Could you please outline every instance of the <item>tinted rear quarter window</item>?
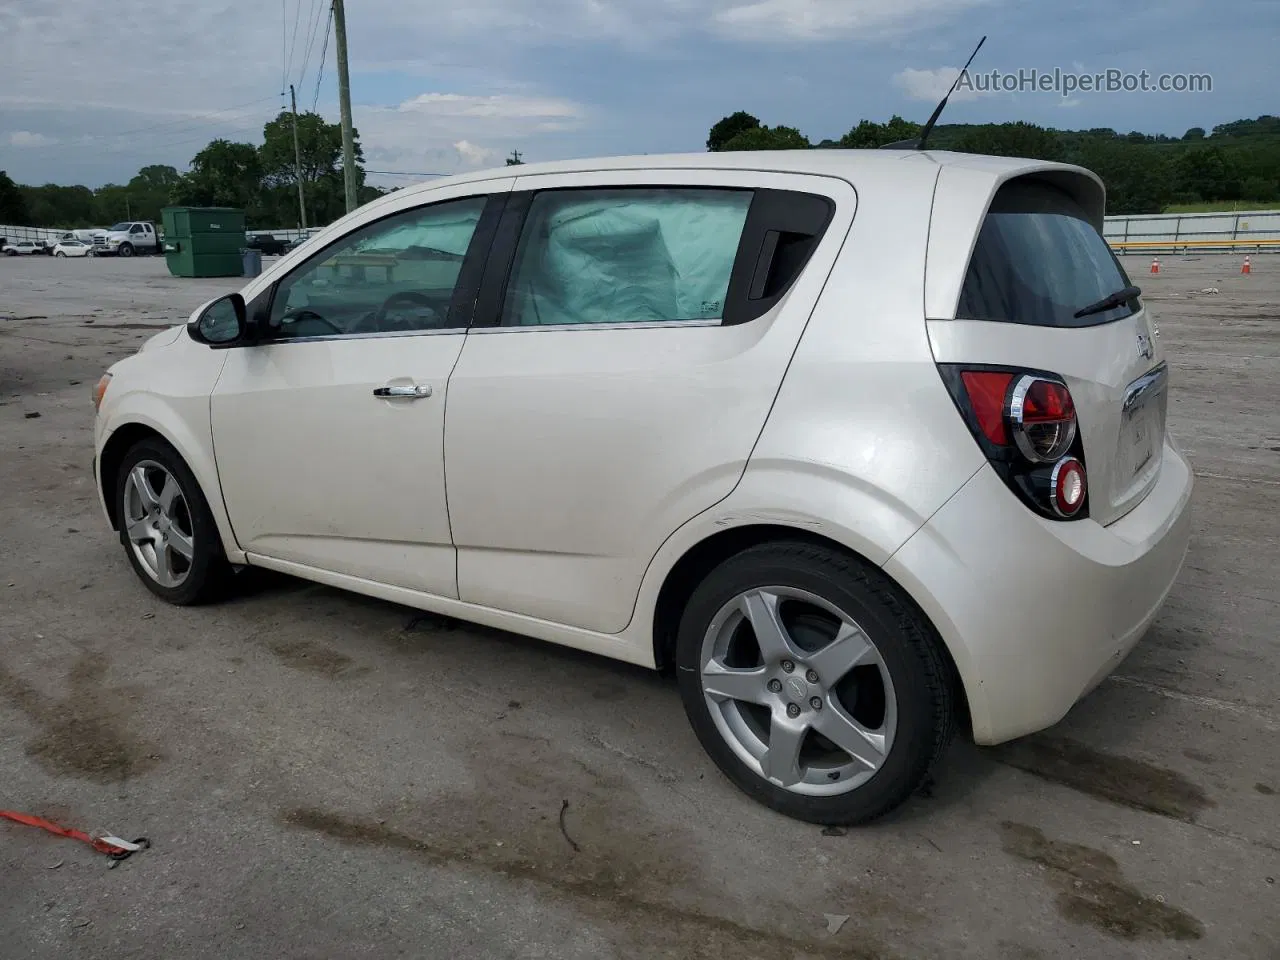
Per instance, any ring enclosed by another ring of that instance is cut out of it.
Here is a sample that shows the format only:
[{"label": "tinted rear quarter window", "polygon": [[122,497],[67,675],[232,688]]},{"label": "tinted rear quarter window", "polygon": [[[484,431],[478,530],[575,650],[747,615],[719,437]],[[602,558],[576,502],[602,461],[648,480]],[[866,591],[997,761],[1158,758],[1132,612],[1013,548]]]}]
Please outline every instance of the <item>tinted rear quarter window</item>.
[{"label": "tinted rear quarter window", "polygon": [[1130,315],[1140,308],[1136,299],[1104,311],[1077,318],[1074,313],[1130,285],[1130,281],[1116,257],[1078,203],[1066,193],[1050,185],[1033,181],[1013,181],[999,189],[985,218],[968,267],[957,309],[957,318],[1006,322],[1052,327],[1082,327],[1108,323]]}]

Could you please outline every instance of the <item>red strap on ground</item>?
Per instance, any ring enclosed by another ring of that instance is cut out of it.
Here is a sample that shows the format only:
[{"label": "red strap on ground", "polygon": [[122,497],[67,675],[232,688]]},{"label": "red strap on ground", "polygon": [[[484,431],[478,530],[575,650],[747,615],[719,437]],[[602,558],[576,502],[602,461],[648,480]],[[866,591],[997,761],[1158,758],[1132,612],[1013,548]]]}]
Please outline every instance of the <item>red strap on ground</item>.
[{"label": "red strap on ground", "polygon": [[132,852],[101,839],[92,837],[87,833],[73,828],[65,827],[51,821],[30,815],[6,810],[0,810],[0,818],[6,819],[25,825],[37,827],[56,835],[78,840],[87,844],[100,853],[114,856],[118,856]]}]

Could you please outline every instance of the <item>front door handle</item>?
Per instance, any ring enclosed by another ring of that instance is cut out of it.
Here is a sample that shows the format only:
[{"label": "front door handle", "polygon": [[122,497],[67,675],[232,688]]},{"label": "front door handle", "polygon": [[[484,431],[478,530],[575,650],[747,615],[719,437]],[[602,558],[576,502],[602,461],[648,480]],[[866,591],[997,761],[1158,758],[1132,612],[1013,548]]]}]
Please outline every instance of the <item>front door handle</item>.
[{"label": "front door handle", "polygon": [[373,390],[373,395],[378,398],[389,399],[416,399],[427,398],[432,395],[432,389],[430,385],[407,385],[395,384],[378,387]]}]

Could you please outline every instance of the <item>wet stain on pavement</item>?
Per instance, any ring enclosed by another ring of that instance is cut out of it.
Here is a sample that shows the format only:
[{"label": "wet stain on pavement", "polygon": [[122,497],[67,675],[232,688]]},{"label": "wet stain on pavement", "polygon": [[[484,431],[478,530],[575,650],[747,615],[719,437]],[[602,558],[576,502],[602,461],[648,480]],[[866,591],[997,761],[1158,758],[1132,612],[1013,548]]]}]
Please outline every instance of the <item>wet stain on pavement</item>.
[{"label": "wet stain on pavement", "polygon": [[352,669],[354,661],[343,653],[309,640],[297,640],[289,641],[277,639],[267,640],[266,646],[282,663],[292,668],[314,673],[333,679],[346,675],[365,672],[361,669]]},{"label": "wet stain on pavement", "polygon": [[1048,839],[1039,828],[1008,821],[1002,823],[1002,845],[1006,853],[1044,868],[1049,882],[1057,891],[1057,907],[1064,917],[1072,922],[1089,925],[1123,940],[1199,940],[1204,934],[1203,924],[1188,913],[1139,891],[1125,880],[1116,861],[1106,853],[1086,846]]},{"label": "wet stain on pavement", "polygon": [[1270,796],[1275,795],[1276,791],[1275,788],[1260,782],[1255,784],[1255,791],[1260,794],[1266,796]]},{"label": "wet stain on pavement", "polygon": [[40,728],[26,746],[26,754],[53,774],[81,777],[100,782],[117,782],[136,776],[152,766],[156,758],[152,750],[134,741],[128,736],[125,723],[129,700],[125,692],[103,688],[103,677],[108,667],[108,660],[98,653],[84,653],[72,664],[68,679],[68,695],[60,701],[46,697],[4,666],[0,664],[0,697],[14,705]]},{"label": "wet stain on pavement", "polygon": [[838,957],[865,960],[890,956],[855,917],[835,937],[826,934],[819,918],[808,925],[800,910],[757,905],[749,921],[720,916],[701,906],[705,870],[691,838],[647,810],[623,777],[558,751],[548,740],[481,735],[472,746],[468,788],[401,802],[368,818],[353,817],[306,805],[281,812],[284,824],[316,832],[348,845],[400,850],[437,866],[464,864],[511,880],[544,885],[571,899],[575,907],[602,920],[601,930],[620,927],[627,944],[618,946],[623,956],[642,943],[646,955],[669,955],[699,960],[718,958]]},{"label": "wet stain on pavement", "polygon": [[553,869],[531,861],[477,856],[438,846],[428,840],[373,821],[363,821],[312,808],[296,808],[282,813],[284,824],[316,832],[347,845],[404,851],[437,866],[474,863],[511,880],[538,882],[552,888],[589,912],[607,912],[614,910],[633,915],[643,926],[635,932],[649,951],[660,951],[665,944],[688,960],[719,960],[726,955],[738,958],[769,958],[801,956],[840,958],[851,960],[892,960],[888,953],[839,937],[826,941],[757,929],[735,921],[671,903],[638,898],[625,885],[609,884],[598,886],[584,876],[563,876]]},{"label": "wet stain on pavement", "polygon": [[1031,736],[993,749],[997,761],[1044,779],[1119,805],[1192,823],[1199,812],[1216,805],[1202,789],[1181,774],[1137,760],[1103,753],[1076,741],[1044,736]]}]

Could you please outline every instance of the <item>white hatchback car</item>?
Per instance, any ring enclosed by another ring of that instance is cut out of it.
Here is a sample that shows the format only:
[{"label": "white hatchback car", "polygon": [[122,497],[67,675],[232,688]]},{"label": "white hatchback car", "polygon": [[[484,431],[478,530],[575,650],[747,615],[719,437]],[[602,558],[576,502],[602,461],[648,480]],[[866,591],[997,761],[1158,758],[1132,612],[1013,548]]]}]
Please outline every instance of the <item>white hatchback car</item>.
[{"label": "white hatchback car", "polygon": [[935,152],[826,150],[633,158],[520,167],[453,178],[379,198],[337,222],[256,278],[113,366],[97,387],[95,474],[106,514],[141,580],[163,599],[186,605],[218,596],[238,566],[258,566],[651,667],[674,667],[688,719],[713,760],[743,791],[788,815],[820,823],[860,823],[890,810],[919,787],[960,723],[985,745],[1050,726],[1115,667],[1151,623],[1176,578],[1187,547],[1192,471],[1166,434],[1167,367],[1150,315],[1101,235],[1105,189],[1089,171],[1059,164]]}]

